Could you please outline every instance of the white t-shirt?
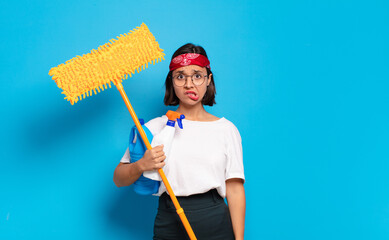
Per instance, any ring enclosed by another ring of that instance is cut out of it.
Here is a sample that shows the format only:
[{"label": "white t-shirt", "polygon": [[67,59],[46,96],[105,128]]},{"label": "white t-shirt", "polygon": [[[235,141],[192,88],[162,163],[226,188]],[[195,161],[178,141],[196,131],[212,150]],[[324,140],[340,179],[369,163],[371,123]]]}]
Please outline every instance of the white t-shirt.
[{"label": "white t-shirt", "polygon": [[[176,196],[188,196],[194,194],[204,193],[215,188],[224,199],[226,195],[226,187],[225,180],[233,178],[239,178],[245,180],[243,162],[241,138],[238,130],[233,123],[223,117],[215,121],[203,122],[183,119],[183,130],[176,125],[176,129],[174,138],[164,171],[167,178]],[[166,115],[151,120],[145,124],[154,136],[160,132],[166,125],[167,119]],[[129,149],[127,149],[121,161],[123,163],[130,163]],[[167,190],[162,182],[157,195],[159,196]]]}]

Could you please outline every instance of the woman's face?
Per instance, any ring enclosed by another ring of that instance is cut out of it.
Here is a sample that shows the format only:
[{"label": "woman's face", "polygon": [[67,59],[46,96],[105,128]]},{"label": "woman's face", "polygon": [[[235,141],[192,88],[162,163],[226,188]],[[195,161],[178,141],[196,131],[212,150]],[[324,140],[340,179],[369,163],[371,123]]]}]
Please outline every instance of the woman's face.
[{"label": "woman's face", "polygon": [[[208,86],[211,80],[211,73],[209,76],[205,77],[204,82],[200,85],[195,85],[192,81],[192,76],[195,75],[195,78],[199,78],[199,76],[207,76],[207,71],[205,67],[201,67],[196,65],[189,65],[177,69],[172,72],[172,78],[174,90],[176,95],[180,99],[180,104],[191,105],[195,105],[201,102],[207,90],[207,86]],[[177,78],[184,82],[183,86],[178,86],[175,82],[175,78]]]}]

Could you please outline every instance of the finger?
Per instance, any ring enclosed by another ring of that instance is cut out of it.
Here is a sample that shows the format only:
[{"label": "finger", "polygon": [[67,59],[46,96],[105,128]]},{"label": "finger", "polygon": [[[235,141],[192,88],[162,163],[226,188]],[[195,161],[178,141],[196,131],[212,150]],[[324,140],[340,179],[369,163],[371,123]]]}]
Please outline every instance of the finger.
[{"label": "finger", "polygon": [[166,158],[167,157],[163,156],[158,158],[153,159],[153,162],[156,164],[163,162]]},{"label": "finger", "polygon": [[161,157],[165,155],[163,151],[159,152],[153,152],[151,155],[153,159],[155,159]]},{"label": "finger", "polygon": [[158,158],[165,155],[163,151],[159,151],[161,152],[157,152],[153,154],[154,158]]},{"label": "finger", "polygon": [[164,167],[166,163],[164,162],[160,163],[155,165],[156,169],[156,170]]},{"label": "finger", "polygon": [[162,143],[161,145],[159,145],[153,148],[154,149],[156,150],[154,151],[159,151],[163,150],[163,146],[164,147]]},{"label": "finger", "polygon": [[163,162],[166,158],[166,156],[164,155],[158,158],[159,163],[160,162]]}]

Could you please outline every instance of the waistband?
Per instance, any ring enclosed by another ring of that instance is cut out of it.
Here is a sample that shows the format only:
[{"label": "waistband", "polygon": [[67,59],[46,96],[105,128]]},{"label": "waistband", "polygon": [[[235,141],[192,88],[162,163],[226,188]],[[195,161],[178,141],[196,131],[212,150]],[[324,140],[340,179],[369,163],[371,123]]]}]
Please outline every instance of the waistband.
[{"label": "waistband", "polygon": [[[219,195],[216,189],[213,189],[205,193],[192,195],[183,197],[177,197],[177,199],[181,207],[185,210],[194,210],[213,206],[222,203],[224,203],[224,199]],[[175,211],[175,207],[169,195],[165,192],[159,197],[159,209],[167,210],[171,210]]]}]

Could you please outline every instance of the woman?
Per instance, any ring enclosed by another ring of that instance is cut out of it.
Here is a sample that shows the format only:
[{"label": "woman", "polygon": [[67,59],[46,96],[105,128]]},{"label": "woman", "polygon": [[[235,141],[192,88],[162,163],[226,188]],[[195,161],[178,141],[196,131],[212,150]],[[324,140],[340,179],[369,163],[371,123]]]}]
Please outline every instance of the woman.
[{"label": "woman", "polygon": [[[173,54],[165,84],[166,88],[164,105],[178,106],[177,111],[186,116],[183,122],[184,130],[177,130],[171,147],[168,164],[165,173],[174,192],[189,221],[197,238],[210,240],[215,239],[243,239],[244,233],[245,207],[244,177],[241,140],[238,130],[231,122],[224,118],[219,118],[209,113],[204,109],[204,105],[212,106],[215,102],[216,89],[207,54],[202,47],[191,44],[186,44],[180,48]],[[144,171],[155,170],[165,166],[165,156],[162,145],[146,151],[143,157],[138,162],[130,163],[128,148],[114,174],[114,182],[118,187],[131,185],[141,176]],[[162,183],[158,191],[159,199],[159,205],[154,227],[154,239],[189,239],[163,184]],[[158,134],[166,124],[167,120],[166,115],[154,119],[145,124],[153,135]],[[227,198],[228,206],[224,202],[223,198]]]}]

